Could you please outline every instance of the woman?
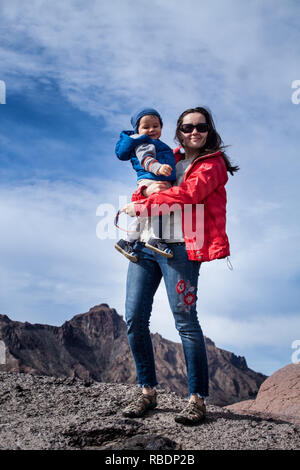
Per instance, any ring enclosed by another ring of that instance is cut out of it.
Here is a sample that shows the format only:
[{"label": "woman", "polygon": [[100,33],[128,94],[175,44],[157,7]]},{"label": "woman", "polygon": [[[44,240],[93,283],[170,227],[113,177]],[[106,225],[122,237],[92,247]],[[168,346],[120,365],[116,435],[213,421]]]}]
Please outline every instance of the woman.
[{"label": "woman", "polygon": [[[196,307],[198,277],[201,263],[229,256],[229,244],[225,229],[226,223],[226,196],[225,185],[228,179],[227,172],[233,173],[238,170],[238,166],[232,166],[228,158],[222,150],[222,141],[215,128],[211,114],[207,109],[198,107],[184,111],[177,121],[176,138],[181,146],[175,150],[176,166],[176,186],[166,189],[163,182],[154,183],[150,186],[139,188],[133,195],[132,202],[123,209],[128,215],[145,217],[149,215],[151,208],[161,206],[163,215],[173,210],[175,203],[181,218],[173,217],[173,234],[175,227],[176,237],[166,241],[171,244],[174,257],[168,259],[146,248],[147,230],[142,233],[136,248],[139,262],[129,264],[127,281],[126,310],[127,333],[137,370],[138,382],[142,392],[124,409],[123,414],[128,417],[140,417],[148,410],[157,406],[157,394],[155,388],[157,384],[153,351],[149,328],[149,322],[154,295],[163,276],[167,292],[169,302],[182,343],[187,367],[189,398],[187,406],[175,417],[175,421],[184,424],[195,424],[205,419],[206,412],[205,399],[208,395],[208,369],[204,338],[197,316]],[[204,204],[204,225],[197,217],[198,209],[200,204]],[[186,222],[189,216],[191,223]],[[196,230],[190,230],[196,225]]]}]

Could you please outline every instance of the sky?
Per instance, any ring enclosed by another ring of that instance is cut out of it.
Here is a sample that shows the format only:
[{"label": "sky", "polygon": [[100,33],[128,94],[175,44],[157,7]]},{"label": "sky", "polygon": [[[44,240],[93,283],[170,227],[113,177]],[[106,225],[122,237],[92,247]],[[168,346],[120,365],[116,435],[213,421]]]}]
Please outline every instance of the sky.
[{"label": "sky", "polygon": [[[0,264],[0,312],[17,321],[59,325],[98,304],[106,303],[124,317],[125,289],[128,261],[114,249],[114,242],[125,235],[112,227],[106,238],[99,238],[99,226],[106,210],[112,216],[136,188],[136,176],[129,162],[118,161],[114,151],[121,130],[130,128],[130,117],[139,107],[150,106],[159,110],[164,121],[162,140],[174,148],[175,124],[180,113],[189,107],[209,106],[232,163],[240,165],[240,171],[228,179],[227,231],[230,241],[232,270],[228,269],[226,259],[203,263],[200,272],[197,308],[203,332],[219,347],[245,357],[250,368],[268,375],[291,362],[296,340],[300,340],[299,289],[300,280],[299,219],[299,164],[300,94],[295,86],[300,79],[300,3],[296,0],[187,0],[180,2],[173,0],[112,0],[63,0],[33,0],[29,2],[14,0],[0,0],[0,79],[6,88],[5,103],[0,99],[0,210],[1,223]],[[180,342],[162,283],[155,297],[150,329],[173,341]]]}]

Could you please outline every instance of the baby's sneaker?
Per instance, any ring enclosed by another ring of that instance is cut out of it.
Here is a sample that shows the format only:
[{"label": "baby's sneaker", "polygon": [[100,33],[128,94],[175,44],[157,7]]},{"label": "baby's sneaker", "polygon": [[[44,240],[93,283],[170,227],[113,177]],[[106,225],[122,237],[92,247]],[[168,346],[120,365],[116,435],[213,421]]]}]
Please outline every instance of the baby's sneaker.
[{"label": "baby's sneaker", "polygon": [[138,261],[138,257],[135,252],[134,249],[135,241],[131,242],[127,241],[123,239],[120,239],[114,246],[116,247],[115,248],[127,258],[133,262],[137,262]]},{"label": "baby's sneaker", "polygon": [[169,258],[173,258],[173,253],[171,249],[169,248],[168,244],[164,242],[160,239],[154,238],[150,238],[150,239],[146,244],[145,242],[145,247],[153,251],[158,253],[163,256]]}]

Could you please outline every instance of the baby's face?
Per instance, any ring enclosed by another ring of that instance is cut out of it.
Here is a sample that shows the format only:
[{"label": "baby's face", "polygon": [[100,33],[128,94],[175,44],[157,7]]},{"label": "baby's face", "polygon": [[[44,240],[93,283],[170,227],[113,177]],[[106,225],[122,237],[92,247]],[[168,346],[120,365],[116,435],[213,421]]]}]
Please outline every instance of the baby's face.
[{"label": "baby's face", "polygon": [[159,139],[161,135],[161,131],[162,129],[159,118],[157,116],[151,115],[146,115],[141,118],[139,122],[138,133],[142,135],[144,134],[148,136],[152,139]]}]

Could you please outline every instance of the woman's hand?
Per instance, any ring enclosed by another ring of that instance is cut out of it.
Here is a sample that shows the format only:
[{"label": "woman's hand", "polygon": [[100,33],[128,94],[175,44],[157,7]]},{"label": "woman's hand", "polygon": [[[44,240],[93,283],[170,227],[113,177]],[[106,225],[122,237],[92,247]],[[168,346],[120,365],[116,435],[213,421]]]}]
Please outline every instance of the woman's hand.
[{"label": "woman's hand", "polygon": [[156,182],[154,182],[148,186],[148,187],[143,190],[143,195],[146,197],[150,196],[151,194],[156,193],[169,189],[171,186],[169,182],[165,181],[166,182],[160,181]]}]

